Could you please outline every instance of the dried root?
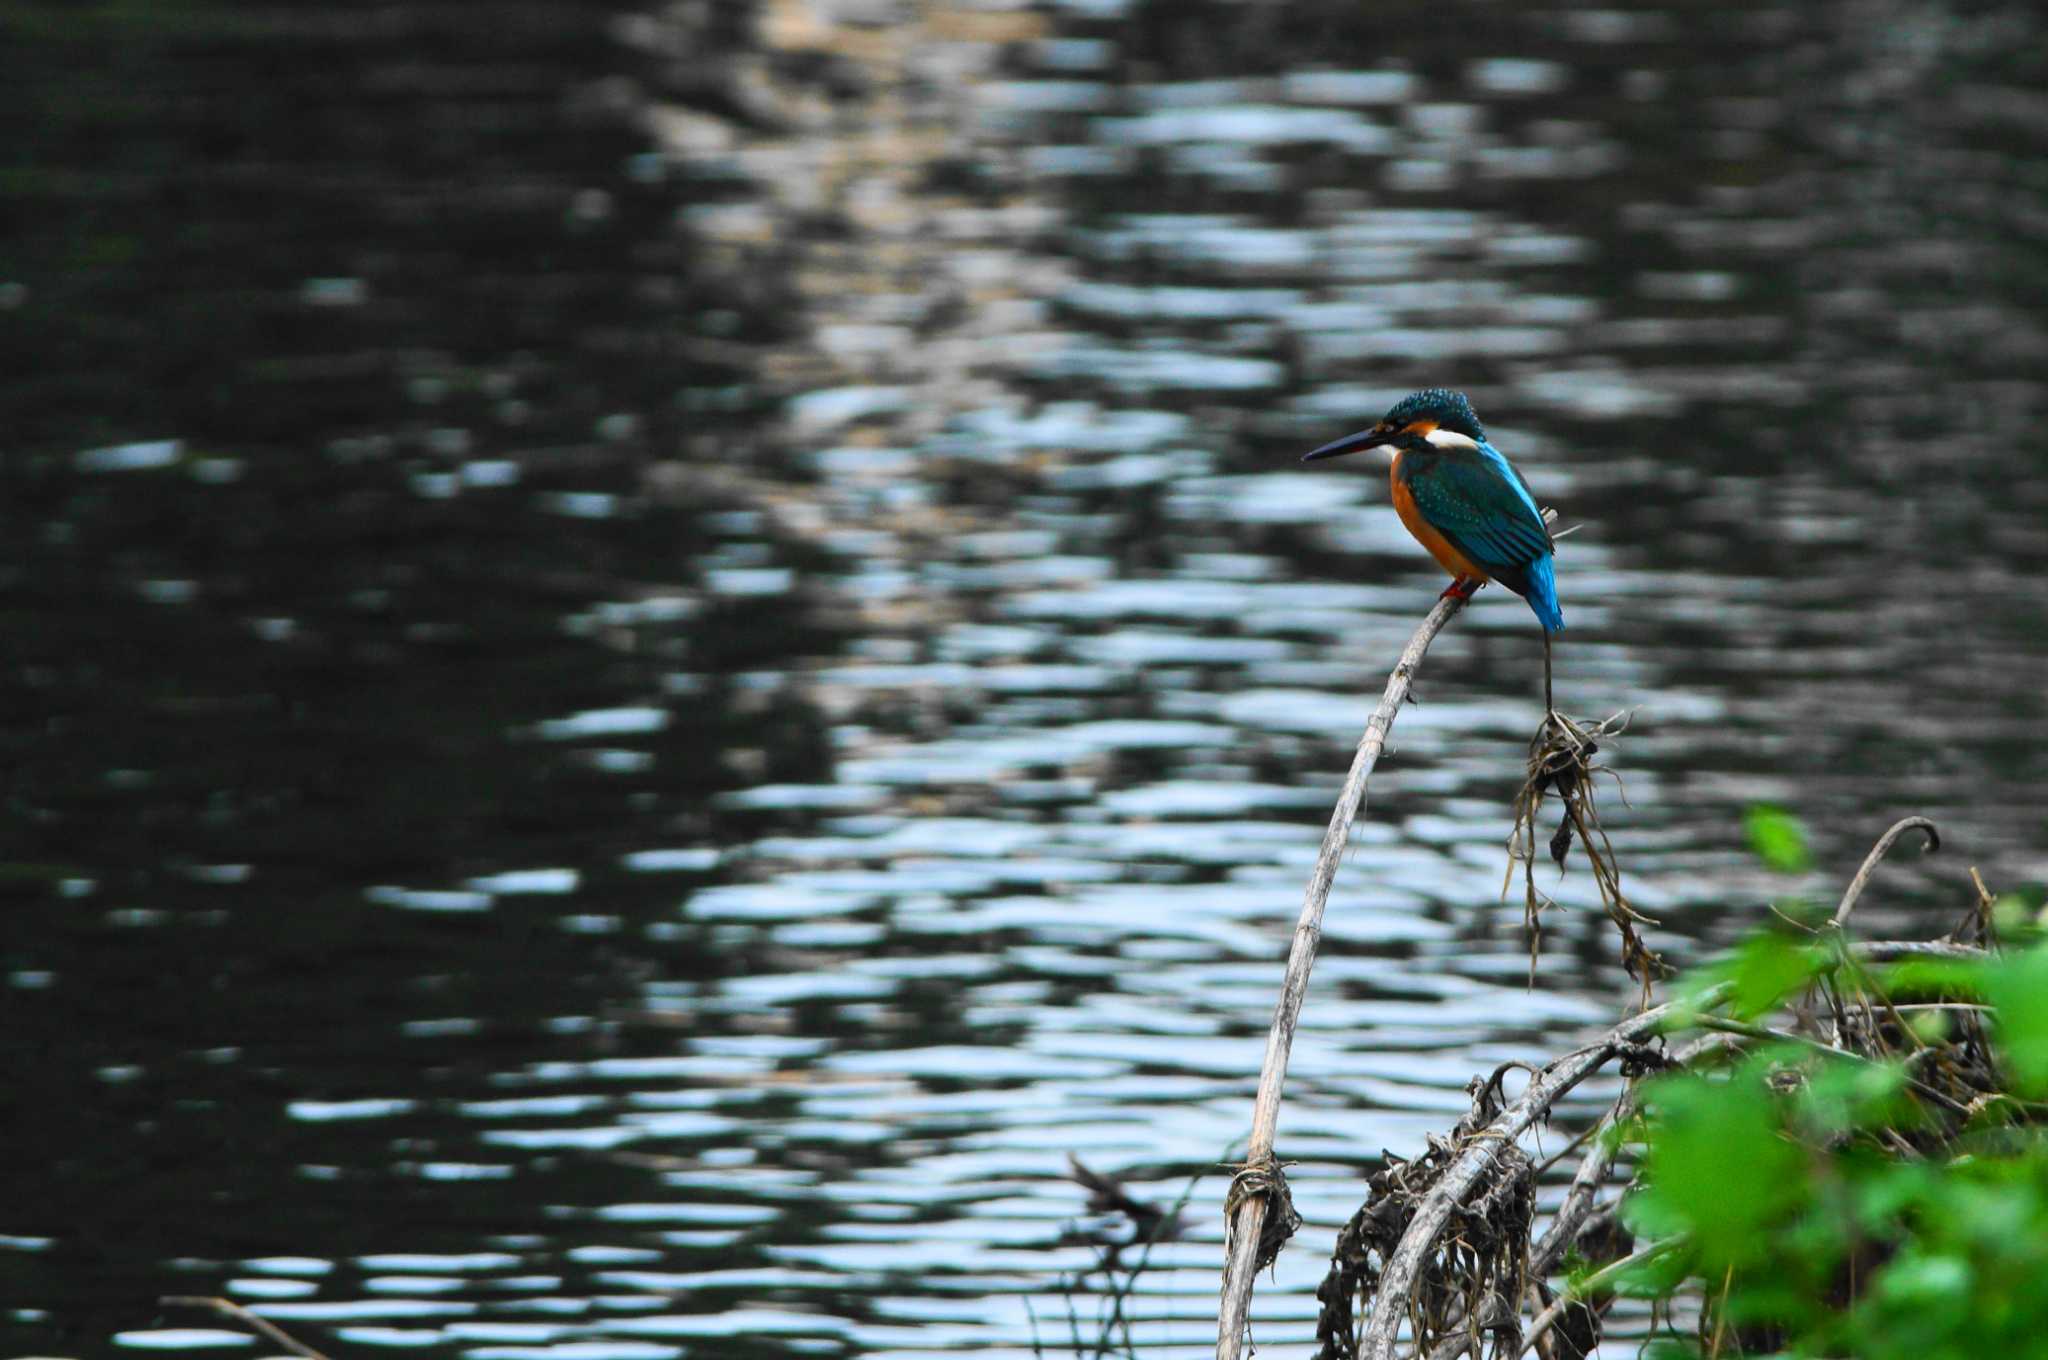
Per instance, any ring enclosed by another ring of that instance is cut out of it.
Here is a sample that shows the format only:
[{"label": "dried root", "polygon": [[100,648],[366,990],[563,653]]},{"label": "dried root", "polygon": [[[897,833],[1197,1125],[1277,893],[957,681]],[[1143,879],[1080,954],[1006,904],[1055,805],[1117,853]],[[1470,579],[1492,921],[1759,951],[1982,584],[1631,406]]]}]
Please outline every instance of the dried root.
[{"label": "dried root", "polygon": [[[1504,1140],[1479,1184],[1452,1210],[1449,1221],[1421,1262],[1408,1303],[1410,1330],[1424,1356],[1453,1336],[1464,1335],[1476,1348],[1486,1333],[1499,1354],[1514,1355],[1521,1345],[1520,1300],[1527,1287],[1525,1265],[1535,1207],[1536,1165],[1518,1146]],[[1339,1235],[1330,1270],[1319,1289],[1318,1360],[1358,1360],[1361,1336],[1354,1320],[1354,1300],[1369,1305],[1425,1199],[1437,1188],[1472,1139],[1500,1136],[1489,1129],[1503,1109],[1499,1083],[1505,1067],[1488,1080],[1475,1079],[1469,1088],[1475,1104],[1448,1139],[1432,1137],[1425,1155],[1410,1161],[1388,1155],[1385,1168],[1370,1178],[1366,1202]]]},{"label": "dried root", "polygon": [[1507,845],[1509,864],[1502,891],[1504,900],[1519,866],[1524,886],[1525,925],[1528,935],[1532,978],[1540,953],[1541,912],[1556,904],[1535,882],[1537,828],[1546,802],[1554,797],[1562,807],[1557,826],[1547,843],[1549,857],[1562,873],[1575,839],[1584,852],[1605,909],[1620,933],[1623,967],[1643,986],[1646,1003],[1651,982],[1669,969],[1643,941],[1637,927],[1657,923],[1630,906],[1622,890],[1619,866],[1599,818],[1594,776],[1604,773],[1619,780],[1607,766],[1594,763],[1597,755],[1627,728],[1628,714],[1619,712],[1598,723],[1582,723],[1551,707],[1530,743],[1525,778],[1513,804],[1514,821]]}]

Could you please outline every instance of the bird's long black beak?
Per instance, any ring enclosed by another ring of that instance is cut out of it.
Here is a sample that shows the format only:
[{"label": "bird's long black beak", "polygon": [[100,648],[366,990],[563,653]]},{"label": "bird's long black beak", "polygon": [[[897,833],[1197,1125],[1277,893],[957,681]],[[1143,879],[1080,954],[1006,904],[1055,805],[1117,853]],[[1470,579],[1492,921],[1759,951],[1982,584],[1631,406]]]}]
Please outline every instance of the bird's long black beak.
[{"label": "bird's long black beak", "polygon": [[1382,446],[1394,436],[1382,426],[1375,427],[1349,435],[1326,444],[1303,456],[1302,461],[1317,461]]}]

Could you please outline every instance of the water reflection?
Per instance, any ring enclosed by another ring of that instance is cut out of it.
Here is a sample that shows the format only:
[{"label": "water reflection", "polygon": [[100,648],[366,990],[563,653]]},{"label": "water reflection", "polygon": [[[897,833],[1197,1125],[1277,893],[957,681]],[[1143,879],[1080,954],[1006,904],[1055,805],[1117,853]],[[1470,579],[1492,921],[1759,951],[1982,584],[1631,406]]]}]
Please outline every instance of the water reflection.
[{"label": "water reflection", "polygon": [[[1335,7],[1295,26],[1241,8],[768,5],[746,25],[692,6],[593,26],[560,8],[435,70],[484,72],[393,114],[321,104],[339,127],[410,129],[421,106],[453,123],[473,89],[524,90],[503,140],[435,144],[490,183],[533,183],[538,210],[474,215],[430,167],[369,192],[362,260],[319,233],[248,317],[291,317],[276,363],[250,365],[258,319],[224,328],[234,408],[158,372],[87,421],[36,388],[7,474],[12,938],[4,993],[23,1133],[1,1327],[41,1353],[247,1345],[153,1299],[221,1292],[318,1341],[477,1357],[994,1352],[1067,1344],[1059,1284],[1095,1267],[1070,1151],[1164,1203],[1200,1175],[1188,1234],[1156,1248],[1128,1308],[1147,1352],[1205,1351],[1220,1243],[1218,1163],[1243,1131],[1281,954],[1334,785],[1386,665],[1439,585],[1366,478],[1295,469],[1293,455],[1422,381],[1456,377],[1567,521],[1562,695],[1575,710],[1635,709],[1610,825],[1658,949],[1692,958],[1777,892],[1735,848],[1738,807],[1769,796],[1807,812],[1833,870],[1897,812],[1926,811],[1994,882],[2040,878],[2044,496],[2038,465],[2038,289],[2011,38],[2038,20],[1919,25],[1911,63],[1842,12],[1455,13],[1458,54],[1387,52],[1393,22]],[[1485,598],[1438,645],[1337,889],[1281,1130],[1306,1228],[1256,1305],[1261,1345],[1303,1348],[1324,1250],[1383,1147],[1409,1152],[1461,1110],[1470,1074],[1562,1044],[1625,990],[1572,875],[1532,985],[1515,909],[1499,906],[1506,799],[1536,708],[1536,639],[1522,610]],[[1944,920],[1954,866],[1903,865],[1886,882],[1899,916]],[[411,31],[344,44],[356,81],[417,75]],[[125,367],[87,333],[113,293],[65,301],[96,392]],[[421,195],[476,241],[465,268],[403,224]],[[177,276],[172,314],[216,304],[222,270]],[[1944,183],[1947,217],[1930,222],[1913,185]]]}]

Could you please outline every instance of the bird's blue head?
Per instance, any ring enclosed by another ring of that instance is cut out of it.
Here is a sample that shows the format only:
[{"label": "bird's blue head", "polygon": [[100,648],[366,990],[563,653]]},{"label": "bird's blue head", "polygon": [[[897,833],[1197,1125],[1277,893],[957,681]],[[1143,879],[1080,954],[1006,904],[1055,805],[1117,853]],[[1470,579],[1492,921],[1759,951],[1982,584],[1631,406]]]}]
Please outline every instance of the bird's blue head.
[{"label": "bird's blue head", "polygon": [[1304,461],[1312,461],[1389,444],[1398,444],[1404,439],[1422,439],[1439,429],[1477,441],[1485,438],[1483,427],[1464,393],[1438,387],[1419,391],[1401,400],[1374,426],[1325,445],[1304,456]]},{"label": "bird's blue head", "polygon": [[1412,431],[1425,436],[1430,429],[1440,428],[1477,440],[1484,438],[1484,431],[1465,393],[1441,388],[1431,388],[1410,395],[1395,405],[1380,422],[1393,430],[1405,432],[1416,426],[1424,427]]}]

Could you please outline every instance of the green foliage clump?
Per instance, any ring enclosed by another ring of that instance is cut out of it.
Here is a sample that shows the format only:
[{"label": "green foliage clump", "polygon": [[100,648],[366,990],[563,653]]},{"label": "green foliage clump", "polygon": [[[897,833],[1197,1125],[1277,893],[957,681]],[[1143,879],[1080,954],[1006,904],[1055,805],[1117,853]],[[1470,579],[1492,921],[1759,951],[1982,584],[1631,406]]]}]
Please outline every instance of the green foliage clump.
[{"label": "green foliage clump", "polygon": [[[2034,1103],[2048,1096],[2048,943],[2029,927],[2000,954],[1871,965],[1860,962],[1839,931],[1779,931],[1754,937],[1697,983],[1684,1024],[1742,1039],[1723,1065],[1698,1065],[1645,1082],[1641,1115],[1625,1133],[1639,1144],[1641,1181],[1622,1205],[1622,1221],[1642,1244],[1624,1264],[1578,1280],[1582,1293],[1610,1289],[1675,1305],[1662,1315],[1697,1319],[1690,1335],[1667,1331],[1651,1352],[1671,1356],[1850,1356],[1881,1360],[1973,1360],[1994,1356],[2048,1355],[2048,1106]],[[1765,858],[1791,863],[1805,843],[1752,813],[1751,838]],[[1773,1013],[1789,1016],[1776,1029],[1759,1022]]]}]

